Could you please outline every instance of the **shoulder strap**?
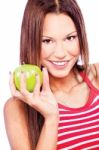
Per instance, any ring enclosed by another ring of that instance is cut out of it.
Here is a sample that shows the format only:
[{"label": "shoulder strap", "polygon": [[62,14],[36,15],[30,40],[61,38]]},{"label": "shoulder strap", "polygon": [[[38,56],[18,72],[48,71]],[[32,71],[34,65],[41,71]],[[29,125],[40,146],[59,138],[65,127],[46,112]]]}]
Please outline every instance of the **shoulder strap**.
[{"label": "shoulder strap", "polygon": [[86,74],[82,71],[81,70],[80,74],[83,79],[91,89],[99,93],[99,91],[92,83]]}]

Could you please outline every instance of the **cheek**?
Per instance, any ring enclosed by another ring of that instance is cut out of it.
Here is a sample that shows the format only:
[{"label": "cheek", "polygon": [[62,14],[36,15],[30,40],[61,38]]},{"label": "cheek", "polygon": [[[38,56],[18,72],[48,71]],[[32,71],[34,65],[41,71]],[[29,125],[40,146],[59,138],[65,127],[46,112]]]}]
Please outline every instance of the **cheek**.
[{"label": "cheek", "polygon": [[79,43],[75,43],[74,45],[70,45],[68,49],[68,53],[73,56],[76,57],[80,54],[80,48]]},{"label": "cheek", "polygon": [[48,53],[44,50],[42,50],[41,53],[41,60],[42,60],[48,56]]},{"label": "cheek", "polygon": [[45,60],[49,58],[50,54],[49,52],[43,49],[41,51],[40,61],[42,65],[44,64]]},{"label": "cheek", "polygon": [[51,49],[47,49],[43,48],[41,51],[41,59],[45,59],[44,58],[46,59],[50,57],[53,53],[53,50]]}]

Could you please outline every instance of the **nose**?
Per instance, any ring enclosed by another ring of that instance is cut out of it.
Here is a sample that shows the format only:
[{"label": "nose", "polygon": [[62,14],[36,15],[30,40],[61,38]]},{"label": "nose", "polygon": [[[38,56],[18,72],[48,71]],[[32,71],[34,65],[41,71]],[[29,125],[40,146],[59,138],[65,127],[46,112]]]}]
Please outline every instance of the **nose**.
[{"label": "nose", "polygon": [[66,57],[66,52],[65,48],[64,48],[62,43],[60,42],[58,43],[56,43],[55,52],[55,57],[59,59],[62,59]]}]

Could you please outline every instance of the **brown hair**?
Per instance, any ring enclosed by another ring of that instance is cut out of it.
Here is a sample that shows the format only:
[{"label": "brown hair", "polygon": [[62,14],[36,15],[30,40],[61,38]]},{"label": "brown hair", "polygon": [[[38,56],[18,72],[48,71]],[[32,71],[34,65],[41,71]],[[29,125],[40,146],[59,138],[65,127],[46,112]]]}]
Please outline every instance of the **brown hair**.
[{"label": "brown hair", "polygon": [[[22,25],[21,34],[20,53],[20,63],[33,64],[39,65],[40,67],[40,60],[41,46],[42,34],[44,19],[47,13],[63,13],[69,16],[70,16],[74,23],[77,30],[79,40],[81,57],[83,62],[83,66],[85,70],[87,69],[88,59],[89,61],[88,54],[88,46],[85,29],[83,17],[80,9],[76,1],[74,0],[28,0],[24,13]],[[32,149],[34,150],[36,146],[41,130],[44,120],[42,116],[36,111],[28,106],[29,116],[29,124],[32,142]],[[79,69],[79,67],[76,62],[76,68]]]}]

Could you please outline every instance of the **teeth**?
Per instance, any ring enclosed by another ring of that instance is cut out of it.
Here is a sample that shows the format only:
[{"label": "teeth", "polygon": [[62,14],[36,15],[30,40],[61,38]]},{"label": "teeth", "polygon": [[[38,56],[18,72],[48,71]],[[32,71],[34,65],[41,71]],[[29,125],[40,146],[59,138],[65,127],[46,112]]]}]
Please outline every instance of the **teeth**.
[{"label": "teeth", "polygon": [[61,66],[61,65],[65,65],[67,63],[65,62],[52,62],[53,64]]}]

